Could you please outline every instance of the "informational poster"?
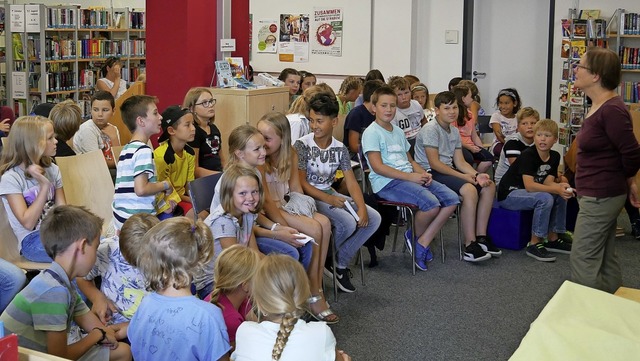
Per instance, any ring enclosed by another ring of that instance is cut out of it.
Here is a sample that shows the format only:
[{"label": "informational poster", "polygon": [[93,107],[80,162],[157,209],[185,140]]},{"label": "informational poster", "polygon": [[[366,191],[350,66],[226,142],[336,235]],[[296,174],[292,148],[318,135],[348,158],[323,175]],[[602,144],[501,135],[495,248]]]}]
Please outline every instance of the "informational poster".
[{"label": "informational poster", "polygon": [[25,5],[25,19],[26,17],[25,26],[25,32],[40,32],[41,25],[40,22],[40,5]]},{"label": "informational poster", "polygon": [[26,73],[24,72],[12,72],[11,75],[12,75],[11,84],[12,98],[17,99],[26,99],[27,94],[27,90]]},{"label": "informational poster", "polygon": [[343,12],[342,8],[324,8],[314,7],[313,15],[311,19],[311,55],[325,55],[338,57],[342,56],[343,19]]},{"label": "informational poster", "polygon": [[258,20],[258,42],[257,53],[276,53],[278,48],[278,33],[279,29],[277,20]]},{"label": "informational poster", "polygon": [[25,28],[25,20],[24,5],[10,5],[10,12],[11,32],[24,32]]},{"label": "informational poster", "polygon": [[309,14],[280,14],[280,21],[279,42],[278,46],[279,60],[285,62],[308,62],[309,52]]}]

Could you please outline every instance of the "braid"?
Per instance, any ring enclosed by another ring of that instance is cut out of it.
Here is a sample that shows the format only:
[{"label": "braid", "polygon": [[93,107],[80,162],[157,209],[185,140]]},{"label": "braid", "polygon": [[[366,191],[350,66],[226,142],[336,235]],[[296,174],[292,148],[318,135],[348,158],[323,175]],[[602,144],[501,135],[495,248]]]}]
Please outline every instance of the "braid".
[{"label": "braid", "polygon": [[272,353],[272,360],[277,361],[280,359],[281,355],[291,333],[298,319],[294,314],[290,313],[286,313],[283,317],[280,326]]}]

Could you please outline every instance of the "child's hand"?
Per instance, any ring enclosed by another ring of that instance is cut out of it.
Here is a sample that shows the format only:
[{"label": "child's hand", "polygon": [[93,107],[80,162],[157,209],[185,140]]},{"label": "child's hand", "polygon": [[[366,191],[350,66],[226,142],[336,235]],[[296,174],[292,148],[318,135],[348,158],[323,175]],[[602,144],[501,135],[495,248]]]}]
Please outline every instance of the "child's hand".
[{"label": "child's hand", "polygon": [[357,213],[359,217],[359,221],[357,223],[358,227],[360,227],[362,228],[367,226],[368,224],[368,214],[366,208],[367,207],[363,207],[358,209]]},{"label": "child's hand", "polygon": [[114,324],[109,326],[113,331],[115,335],[116,339],[121,340],[126,338],[127,336],[127,331],[129,323],[130,322],[126,322],[124,323]]},{"label": "child's hand", "polygon": [[482,188],[490,186],[493,183],[488,174],[484,173],[480,173],[482,174],[478,174],[475,178],[476,178],[477,185],[478,183]]},{"label": "child's hand", "polygon": [[296,240],[304,238],[304,236],[298,235],[299,231],[293,228],[289,227],[282,226],[280,225],[278,230],[274,231],[276,239],[277,239],[289,244],[294,247],[298,248],[304,245]]},{"label": "child's hand", "polygon": [[573,194],[573,190],[568,183],[555,183],[556,193],[562,197],[563,199],[567,200],[573,197],[574,193]]},{"label": "child's hand", "polygon": [[11,126],[9,123],[10,119],[9,118],[3,119],[5,120],[0,121],[0,131],[4,132],[5,134],[9,132]]},{"label": "child's hand", "polygon": [[427,182],[431,183],[430,182],[430,174],[426,172],[421,173],[417,173],[413,172],[415,173],[408,173],[409,181],[416,183],[420,185],[426,185]]},{"label": "child's hand", "polygon": [[164,192],[167,197],[168,196],[172,194],[174,190],[170,182],[169,182],[165,180],[164,182],[163,180],[163,184],[165,181],[167,185],[168,183],[168,187]]},{"label": "child's hand", "polygon": [[115,331],[110,327],[98,327],[101,329],[105,331],[106,337],[101,343],[101,345],[108,347],[113,350],[117,348],[119,344],[118,340],[117,340]]},{"label": "child's hand", "polygon": [[103,295],[103,296],[96,300],[93,304],[91,310],[99,318],[102,323],[106,325],[111,319],[113,314],[118,312],[117,308],[114,303]]},{"label": "child's hand", "polygon": [[44,170],[40,165],[34,164],[32,164],[28,166],[26,170],[28,174],[41,185],[49,185],[50,181],[44,176]]},{"label": "child's hand", "polygon": [[346,199],[342,197],[330,195],[329,201],[327,203],[334,207],[339,208],[344,208],[345,206],[345,204],[344,203]]},{"label": "child's hand", "polygon": [[469,146],[469,150],[473,153],[477,153],[480,152],[481,148],[478,146],[474,144],[474,145]]}]

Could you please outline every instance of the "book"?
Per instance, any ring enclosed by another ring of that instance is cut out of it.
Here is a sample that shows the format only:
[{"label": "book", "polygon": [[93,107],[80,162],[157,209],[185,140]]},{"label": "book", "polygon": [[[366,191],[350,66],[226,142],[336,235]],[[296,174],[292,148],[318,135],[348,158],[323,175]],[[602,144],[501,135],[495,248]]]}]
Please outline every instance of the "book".
[{"label": "book", "polygon": [[582,38],[586,37],[587,31],[587,21],[585,20],[576,20],[572,23],[574,23],[573,29],[574,35],[574,37],[578,38],[582,37]]},{"label": "book", "polygon": [[586,44],[584,40],[585,39],[573,39],[575,40],[571,40],[571,58],[573,59],[577,59],[579,60],[586,51]]},{"label": "book", "polygon": [[600,10],[598,9],[586,9],[580,11],[580,15],[579,18],[582,19],[586,20],[591,19],[598,19],[600,16]]},{"label": "book", "polygon": [[224,59],[229,63],[231,70],[232,77],[239,78],[244,76],[244,69],[243,58],[241,57],[228,57]]},{"label": "book", "polygon": [[568,39],[562,39],[561,52],[561,58],[569,58],[569,56],[571,52],[571,41]]},{"label": "book", "polygon": [[226,61],[215,61],[216,75],[217,82],[217,86],[223,88],[228,87],[232,87],[236,85],[234,81],[232,76],[230,64]]},{"label": "book", "polygon": [[233,78],[233,81],[236,83],[237,87],[244,89],[257,88],[255,87],[258,87],[248,80],[243,76],[243,77],[237,77]]},{"label": "book", "polygon": [[571,19],[561,19],[562,27],[561,25],[562,31],[562,37],[569,38],[572,36]]},{"label": "book", "polygon": [[345,207],[348,212],[353,216],[357,223],[360,219],[357,213],[351,204],[348,200],[345,200]]}]

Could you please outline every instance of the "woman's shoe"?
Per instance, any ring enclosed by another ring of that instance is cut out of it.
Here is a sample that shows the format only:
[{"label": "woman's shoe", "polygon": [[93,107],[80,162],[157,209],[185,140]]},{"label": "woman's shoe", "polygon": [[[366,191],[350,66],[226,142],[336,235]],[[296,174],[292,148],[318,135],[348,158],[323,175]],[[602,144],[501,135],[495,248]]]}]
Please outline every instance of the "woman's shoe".
[{"label": "woman's shoe", "polygon": [[324,298],[321,296],[312,296],[307,300],[309,307],[307,311],[312,318],[318,321],[323,321],[330,325],[335,324],[340,320],[339,316],[333,312],[330,308],[328,308],[318,313],[314,313],[311,309],[310,306],[320,301],[324,302]]}]

